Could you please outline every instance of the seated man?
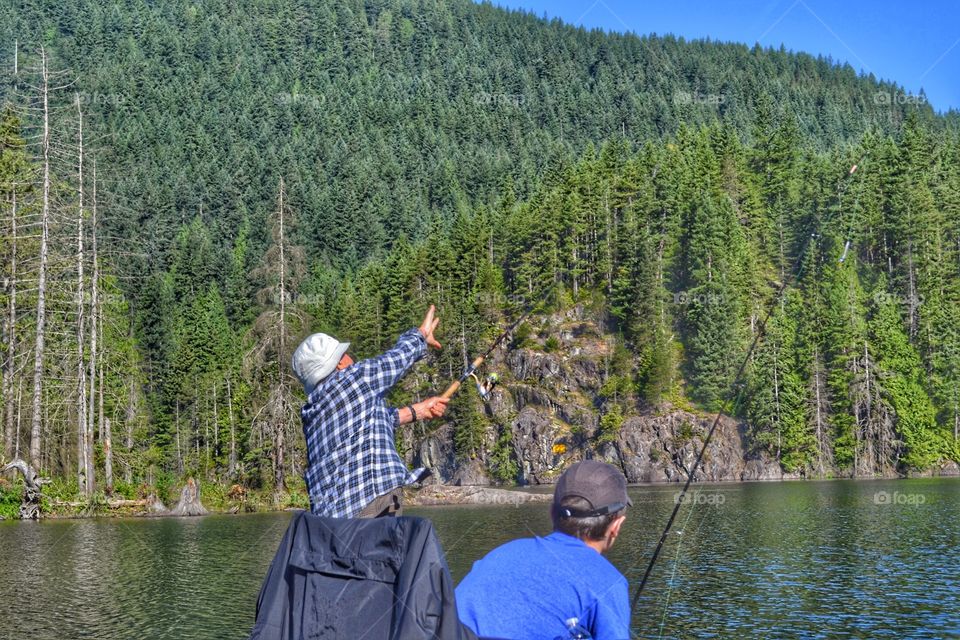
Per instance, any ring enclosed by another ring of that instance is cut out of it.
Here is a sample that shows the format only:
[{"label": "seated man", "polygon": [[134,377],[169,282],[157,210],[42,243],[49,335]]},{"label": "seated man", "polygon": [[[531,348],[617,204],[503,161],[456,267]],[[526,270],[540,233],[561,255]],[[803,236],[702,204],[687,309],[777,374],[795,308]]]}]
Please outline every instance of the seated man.
[{"label": "seated man", "polygon": [[551,512],[554,530],[549,536],[514,540],[496,548],[476,563],[456,589],[457,608],[461,621],[479,636],[521,640],[569,638],[571,625],[579,625],[599,640],[623,640],[630,637],[630,611],[627,581],[602,554],[611,548],[625,519],[626,506],[633,504],[627,495],[625,478],[619,470],[600,461],[588,460],[570,466],[556,484]]},{"label": "seated man", "polygon": [[308,461],[305,477],[313,514],[327,517],[374,517],[400,514],[402,487],[420,480],[430,474],[424,469],[408,470],[396,450],[394,436],[395,427],[414,421],[441,417],[445,411],[447,398],[435,397],[398,409],[387,406],[384,397],[413,364],[425,354],[427,344],[439,350],[440,346],[433,334],[439,322],[431,305],[419,329],[411,329],[402,334],[395,346],[380,356],[355,363],[347,353],[348,345],[322,333],[311,335],[299,345],[292,358],[292,368],[307,392],[307,401],[301,411]]}]

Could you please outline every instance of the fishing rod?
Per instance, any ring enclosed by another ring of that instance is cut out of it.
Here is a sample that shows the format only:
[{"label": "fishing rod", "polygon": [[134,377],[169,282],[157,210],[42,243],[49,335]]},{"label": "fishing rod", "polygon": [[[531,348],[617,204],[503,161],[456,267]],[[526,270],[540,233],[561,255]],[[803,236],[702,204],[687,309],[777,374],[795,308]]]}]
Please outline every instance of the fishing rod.
[{"label": "fishing rod", "polygon": [[468,378],[473,377],[476,382],[478,390],[482,399],[486,400],[492,387],[499,381],[495,373],[487,377],[488,386],[484,388],[477,377],[475,372],[502,342],[509,335],[527,318],[532,314],[537,307],[539,302],[543,300],[546,293],[555,286],[552,282],[548,287],[543,288],[525,310],[507,329],[503,331],[486,351],[469,364],[462,375],[451,383],[444,392],[441,397],[449,399],[456,393]]},{"label": "fishing rod", "polygon": [[[675,502],[675,506],[659,539],[644,574],[631,603],[631,609],[635,608],[657,561],[695,475],[701,464],[707,449],[720,422],[725,413],[722,407],[717,413],[685,482]],[[800,276],[806,254],[817,238],[818,233],[812,233],[798,256],[788,277],[781,283],[770,302],[760,323],[756,333],[735,375],[731,388],[736,389],[741,385],[743,375],[755,349],[778,302],[790,284]],[[864,154],[841,179],[838,186],[836,202],[839,209],[847,183],[868,156]],[[843,254],[839,262],[844,262],[851,242],[848,234]],[[734,399],[734,406],[738,404],[744,392],[743,387]],[[829,215],[818,225],[822,228],[829,219]]]}]

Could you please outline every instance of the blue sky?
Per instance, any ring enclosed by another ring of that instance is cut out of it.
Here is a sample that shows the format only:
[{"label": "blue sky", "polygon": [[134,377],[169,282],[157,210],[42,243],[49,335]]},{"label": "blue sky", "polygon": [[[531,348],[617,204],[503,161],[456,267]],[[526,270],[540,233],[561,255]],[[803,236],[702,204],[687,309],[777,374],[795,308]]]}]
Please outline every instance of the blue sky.
[{"label": "blue sky", "polygon": [[911,93],[924,89],[935,110],[960,109],[960,0],[853,0],[634,0],[493,0],[496,5],[530,11],[539,16],[557,17],[570,24],[611,31],[666,34],[670,33],[690,39],[701,38],[777,47],[782,44],[791,50],[831,56],[834,60],[849,62],[853,68],[897,83]]}]

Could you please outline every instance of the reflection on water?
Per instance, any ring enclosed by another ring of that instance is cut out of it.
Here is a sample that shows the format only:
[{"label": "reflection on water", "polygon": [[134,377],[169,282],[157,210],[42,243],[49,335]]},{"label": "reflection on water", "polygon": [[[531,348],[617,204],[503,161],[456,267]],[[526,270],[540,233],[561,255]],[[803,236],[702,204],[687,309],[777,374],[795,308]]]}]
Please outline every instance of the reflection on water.
[{"label": "reflection on water", "polygon": [[[642,638],[731,637],[875,638],[960,637],[960,479],[922,479],[905,481],[703,485],[682,510],[634,616],[634,631]],[[196,518],[119,519],[0,523],[0,599],[6,610],[0,621],[0,638],[62,639],[77,638],[244,638],[250,629],[258,589],[291,514],[284,513]],[[514,506],[466,506],[411,509],[409,514],[431,517],[440,533],[455,580],[461,579],[476,558],[514,537],[546,534],[550,528],[547,504]],[[634,507],[610,557],[635,587],[675,500],[676,486],[631,488]]]}]

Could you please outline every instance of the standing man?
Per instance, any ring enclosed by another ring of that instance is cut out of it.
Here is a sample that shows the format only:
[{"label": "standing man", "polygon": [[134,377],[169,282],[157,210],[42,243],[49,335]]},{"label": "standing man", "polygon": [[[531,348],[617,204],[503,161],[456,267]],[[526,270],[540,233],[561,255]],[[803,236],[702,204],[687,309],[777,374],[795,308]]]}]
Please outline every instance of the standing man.
[{"label": "standing man", "polygon": [[308,461],[305,477],[313,514],[327,517],[375,517],[400,514],[402,487],[419,481],[430,474],[426,469],[408,470],[396,450],[394,438],[395,427],[414,421],[438,418],[445,413],[447,398],[435,397],[399,409],[387,406],[385,396],[410,367],[426,353],[427,345],[440,350],[441,345],[433,336],[439,322],[431,305],[420,327],[406,331],[392,348],[380,356],[355,363],[347,353],[349,345],[320,332],[304,339],[293,355],[292,368],[307,392],[307,401],[301,411]]},{"label": "standing man", "polygon": [[627,495],[625,478],[619,470],[600,461],[588,460],[570,466],[556,484],[552,509],[553,531],[549,536],[514,540],[496,548],[476,563],[456,589],[457,608],[461,621],[479,636],[524,640],[570,638],[570,628],[577,625],[585,629],[597,640],[624,640],[630,637],[630,608],[627,580],[602,554],[611,548],[625,519],[626,506],[633,504]]}]

